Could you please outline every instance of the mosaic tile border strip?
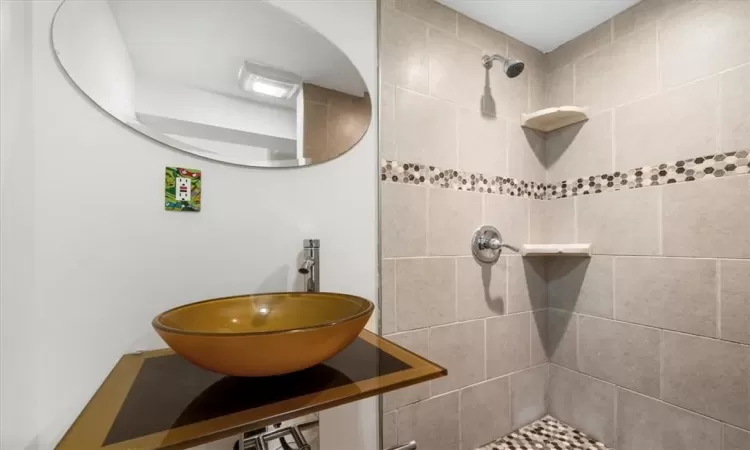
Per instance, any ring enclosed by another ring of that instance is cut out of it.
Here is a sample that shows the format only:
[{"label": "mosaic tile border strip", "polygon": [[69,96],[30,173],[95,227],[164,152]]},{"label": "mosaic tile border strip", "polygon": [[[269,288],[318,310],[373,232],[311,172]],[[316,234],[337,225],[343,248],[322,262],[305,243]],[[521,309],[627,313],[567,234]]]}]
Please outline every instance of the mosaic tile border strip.
[{"label": "mosaic tile border strip", "polygon": [[615,172],[611,174],[598,175],[552,183],[547,186],[547,199],[555,199],[596,193],[688,182],[704,179],[713,179],[750,173],[750,162],[748,149],[740,151],[711,155],[651,166],[646,166],[632,169],[625,172]]},{"label": "mosaic tile border strip", "polygon": [[550,416],[539,420],[479,449],[480,450],[612,450],[604,444],[588,436],[582,432]]},{"label": "mosaic tile border strip", "polygon": [[385,160],[381,160],[381,181],[401,183],[466,191],[508,195],[545,200],[550,200],[606,192],[688,182],[704,179],[713,179],[750,173],[750,149],[732,152],[715,154],[656,165],[639,167],[622,172],[609,173],[551,183],[542,183],[525,181],[512,178],[453,170],[424,165]]},{"label": "mosaic tile border strip", "polygon": [[478,173],[465,172],[451,169],[446,169],[421,164],[401,163],[396,161],[382,160],[381,165],[381,181],[419,185],[427,185],[428,187],[447,188],[462,191],[501,194],[539,199],[545,199],[547,195],[546,191],[547,185],[543,183],[529,182],[506,177],[486,175]]}]

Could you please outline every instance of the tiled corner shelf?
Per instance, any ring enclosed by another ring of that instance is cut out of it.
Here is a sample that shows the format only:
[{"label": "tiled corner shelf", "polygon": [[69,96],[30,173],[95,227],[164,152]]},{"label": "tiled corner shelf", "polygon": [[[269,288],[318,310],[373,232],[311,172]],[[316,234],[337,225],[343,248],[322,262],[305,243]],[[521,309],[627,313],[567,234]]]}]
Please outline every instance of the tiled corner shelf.
[{"label": "tiled corner shelf", "polygon": [[521,248],[521,255],[527,257],[552,256],[571,256],[590,257],[592,253],[592,244],[588,243],[578,243],[576,244],[524,244]]},{"label": "tiled corner shelf", "polygon": [[355,342],[328,361],[303,371],[275,377],[249,378],[224,376],[198,368],[168,349],[129,354],[123,356],[56,447],[57,450],[120,450],[185,449],[309,414],[448,375],[445,369],[369,331],[363,331]]},{"label": "tiled corner shelf", "polygon": [[543,132],[550,132],[588,119],[588,108],[584,107],[568,106],[563,106],[559,107],[547,108],[528,114],[521,114],[521,126]]}]

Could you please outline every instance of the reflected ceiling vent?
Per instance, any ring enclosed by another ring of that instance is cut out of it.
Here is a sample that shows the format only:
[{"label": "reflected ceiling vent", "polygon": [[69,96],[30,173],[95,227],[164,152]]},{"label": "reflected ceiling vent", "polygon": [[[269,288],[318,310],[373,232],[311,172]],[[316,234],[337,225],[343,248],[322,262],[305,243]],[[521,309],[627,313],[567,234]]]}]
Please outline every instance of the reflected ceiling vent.
[{"label": "reflected ceiling vent", "polygon": [[291,99],[299,92],[302,82],[301,78],[295,74],[266,66],[260,65],[249,61],[245,61],[239,71],[239,88],[243,91],[259,95],[264,96],[282,99]]}]

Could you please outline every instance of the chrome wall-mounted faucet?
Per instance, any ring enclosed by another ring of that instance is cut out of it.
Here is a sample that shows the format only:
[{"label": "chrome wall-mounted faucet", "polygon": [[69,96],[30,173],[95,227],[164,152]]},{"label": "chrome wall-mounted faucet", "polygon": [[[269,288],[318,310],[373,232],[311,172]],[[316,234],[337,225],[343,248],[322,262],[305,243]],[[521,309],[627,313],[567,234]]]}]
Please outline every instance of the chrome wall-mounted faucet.
[{"label": "chrome wall-mounted faucet", "polygon": [[320,292],[320,286],[319,272],[320,262],[319,256],[320,240],[316,239],[305,239],[303,242],[303,260],[299,270],[298,268],[299,273],[305,275],[305,291],[310,292]]},{"label": "chrome wall-mounted faucet", "polygon": [[477,229],[473,235],[471,241],[471,247],[475,258],[482,263],[494,264],[499,258],[503,247],[519,252],[518,248],[504,243],[501,235],[495,227],[485,225]]}]

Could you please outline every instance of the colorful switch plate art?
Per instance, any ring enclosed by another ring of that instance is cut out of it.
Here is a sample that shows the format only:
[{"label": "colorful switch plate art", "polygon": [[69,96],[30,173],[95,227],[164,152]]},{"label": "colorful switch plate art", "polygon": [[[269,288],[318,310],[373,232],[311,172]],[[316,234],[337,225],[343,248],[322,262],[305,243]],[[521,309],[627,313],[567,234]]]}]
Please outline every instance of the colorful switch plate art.
[{"label": "colorful switch plate art", "polygon": [[165,209],[169,211],[187,211],[198,212],[201,208],[201,171],[197,170],[173,167],[167,167],[165,175]]}]

